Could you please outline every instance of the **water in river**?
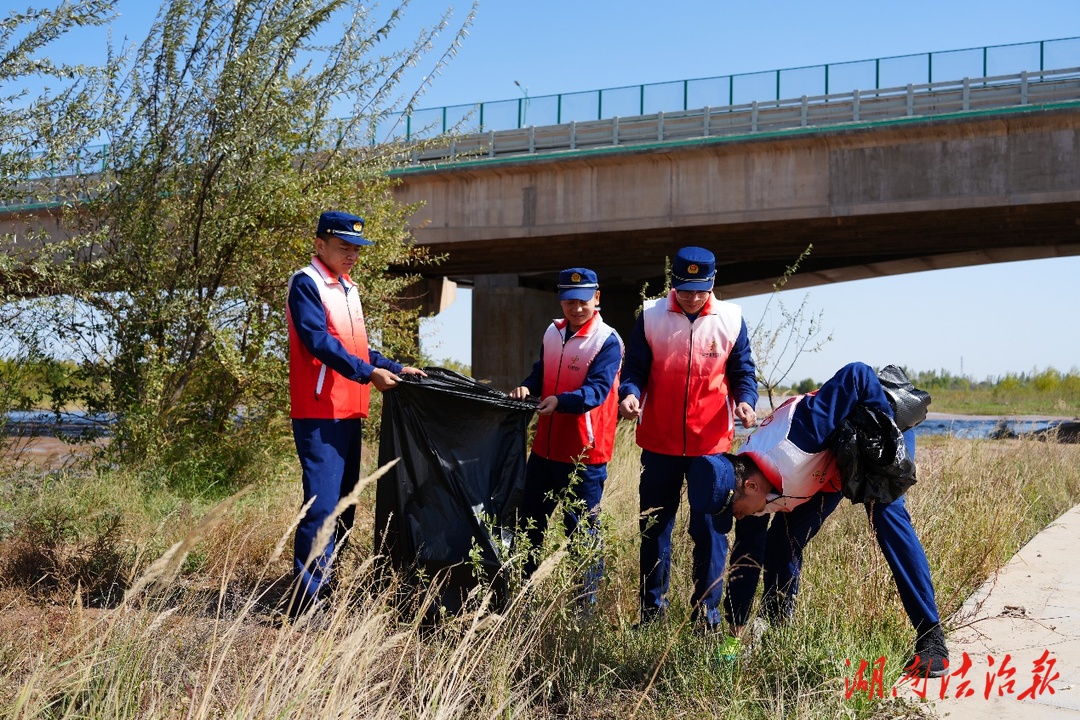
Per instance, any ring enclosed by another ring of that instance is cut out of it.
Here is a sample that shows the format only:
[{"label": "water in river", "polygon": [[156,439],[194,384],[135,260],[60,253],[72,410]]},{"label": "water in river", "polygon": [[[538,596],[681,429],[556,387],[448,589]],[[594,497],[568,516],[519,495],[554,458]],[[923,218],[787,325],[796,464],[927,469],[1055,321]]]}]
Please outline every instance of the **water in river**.
[{"label": "water in river", "polygon": [[[916,437],[935,435],[950,436],[967,439],[976,439],[987,438],[1005,428],[1018,435],[1042,430],[1060,424],[1064,420],[1057,418],[1035,417],[964,416],[937,414],[931,413],[926,420],[915,428]],[[750,432],[737,425],[736,434],[742,438]]]},{"label": "water in river", "polygon": [[[929,435],[948,435],[969,439],[986,438],[1003,422],[1013,433],[1020,434],[1045,429],[1061,422],[1061,419],[1015,417],[1011,418],[970,416],[938,415],[932,413],[925,421],[915,428],[916,436]],[[48,436],[75,437],[88,433],[108,435],[111,418],[103,415],[89,416],[84,413],[63,413],[59,421],[52,413],[34,411],[30,412],[13,412],[8,414],[6,429],[8,434]],[[738,435],[745,435],[747,431],[738,426]]]},{"label": "water in river", "polygon": [[1029,433],[1049,428],[1062,422],[1058,419],[1015,417],[1010,418],[965,416],[965,417],[952,416],[936,417],[932,416],[915,428],[916,436],[925,435],[950,435],[961,438],[987,438],[1000,424],[1016,434]]}]

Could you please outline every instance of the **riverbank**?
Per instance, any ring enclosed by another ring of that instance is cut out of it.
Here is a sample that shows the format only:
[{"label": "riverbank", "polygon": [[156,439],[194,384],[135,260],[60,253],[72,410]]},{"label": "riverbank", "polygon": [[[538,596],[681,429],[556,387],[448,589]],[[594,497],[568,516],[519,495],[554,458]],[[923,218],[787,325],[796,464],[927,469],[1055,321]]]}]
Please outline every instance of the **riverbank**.
[{"label": "riverbank", "polygon": [[73,443],[58,437],[40,435],[36,436],[0,438],[0,454],[19,463],[23,462],[47,469],[59,469],[90,457],[93,451],[107,443],[108,438],[101,438],[88,442]]},{"label": "riverbank", "polygon": [[1077,432],[1080,423],[1075,418],[1045,415],[1020,415],[1016,416],[998,415],[979,416],[943,413],[928,413],[927,419],[915,428],[915,436],[946,435],[964,439],[974,439],[987,438],[1002,439],[1029,436],[1040,436],[1046,433],[1052,433],[1063,442],[1076,442]]},{"label": "riverbank", "polygon": [[[942,435],[968,439],[985,438],[1003,423],[1016,434],[1036,432],[1060,423],[1076,421],[1076,417],[1045,415],[998,415],[988,416],[930,412],[925,422],[916,428],[917,435]],[[108,438],[100,438],[89,443],[71,442],[62,438],[48,435],[34,435],[18,437],[9,437],[3,443],[3,454],[19,461],[25,461],[39,467],[51,469],[62,468],[89,456],[93,450],[108,442]],[[747,433],[739,428],[739,435]]]},{"label": "riverbank", "polygon": [[1080,419],[1076,416],[1014,414],[1016,415],[978,415],[954,413],[927,412],[927,420],[941,420],[945,421],[960,420],[1003,421],[1028,422],[1032,423],[1043,422],[1062,422]]}]

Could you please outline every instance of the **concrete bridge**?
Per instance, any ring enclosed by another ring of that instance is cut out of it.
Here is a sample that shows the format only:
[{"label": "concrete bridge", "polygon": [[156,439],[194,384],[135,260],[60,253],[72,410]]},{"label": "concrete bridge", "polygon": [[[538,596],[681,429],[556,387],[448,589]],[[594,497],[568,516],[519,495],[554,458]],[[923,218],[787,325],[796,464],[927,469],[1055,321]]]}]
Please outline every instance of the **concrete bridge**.
[{"label": "concrete bridge", "polygon": [[542,330],[559,311],[555,291],[557,270],[572,265],[590,266],[600,274],[604,317],[628,337],[644,282],[653,296],[664,289],[664,262],[683,244],[709,247],[718,257],[717,289],[726,300],[770,291],[776,278],[812,243],[813,250],[786,288],[959,266],[1080,254],[1080,67],[1053,73],[970,80],[816,98],[609,120],[605,131],[576,124],[472,135],[413,159],[418,163],[402,171],[398,200],[425,203],[413,219],[415,240],[447,260],[425,272],[473,285],[473,373],[506,390],[520,382],[535,359]]},{"label": "concrete bridge", "polygon": [[[1080,66],[1062,69],[761,102],[465,135],[403,158],[398,200],[424,205],[412,219],[414,239],[447,259],[425,269],[429,308],[443,306],[450,280],[473,286],[473,373],[503,390],[515,386],[527,373],[537,353],[542,330],[559,311],[555,291],[557,271],[567,266],[586,265],[600,273],[604,316],[628,338],[645,283],[651,296],[664,291],[664,261],[683,245],[704,245],[719,258],[717,289],[726,300],[770,291],[776,278],[812,243],[813,250],[786,288],[950,267],[1080,254]],[[48,204],[34,210],[49,229]]]}]

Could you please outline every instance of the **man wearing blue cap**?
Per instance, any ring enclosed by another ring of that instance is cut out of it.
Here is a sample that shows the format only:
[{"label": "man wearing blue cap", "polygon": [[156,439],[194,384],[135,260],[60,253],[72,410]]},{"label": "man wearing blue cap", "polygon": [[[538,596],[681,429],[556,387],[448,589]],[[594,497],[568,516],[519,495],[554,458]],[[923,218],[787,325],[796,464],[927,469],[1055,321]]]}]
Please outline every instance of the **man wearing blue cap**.
[{"label": "man wearing blue cap", "polygon": [[[683,482],[693,458],[727,452],[732,444],[736,419],[748,428],[756,423],[757,379],[747,329],[738,305],[720,301],[713,293],[716,266],[714,254],[701,247],[680,248],[672,263],[671,289],[667,296],[646,302],[635,324],[625,362],[620,390],[620,415],[637,420],[636,441],[642,449],[639,494],[641,512],[640,585],[641,618],[644,623],[665,616],[671,559],[671,537]],[[722,580],[727,550],[726,529],[714,514],[706,513],[690,502],[689,533],[694,542],[692,613],[707,631],[718,631],[722,624],[721,610]]]},{"label": "man wearing blue cap", "polygon": [[[586,268],[569,268],[559,273],[558,292],[564,318],[553,321],[544,334],[540,355],[529,376],[509,394],[518,400],[531,396],[541,398],[536,410],[539,415],[532,450],[526,466],[525,487],[519,513],[519,528],[527,533],[532,550],[525,568],[530,575],[535,569],[548,518],[560,498],[569,505],[564,512],[564,526],[568,536],[579,526],[581,510],[587,514],[589,531],[594,539],[599,538],[595,524],[614,440],[617,418],[617,391],[624,344],[615,330],[604,322],[598,311],[600,293],[596,273]],[[601,562],[588,571],[585,584],[586,602],[593,602],[602,569]]]},{"label": "man wearing blue cap", "polygon": [[348,274],[358,260],[359,247],[374,243],[363,236],[364,219],[344,212],[327,211],[319,217],[311,263],[294,274],[289,280],[286,317],[288,322],[291,414],[295,445],[301,463],[304,503],[311,503],[297,527],[294,540],[294,574],[297,594],[290,606],[290,616],[298,616],[329,595],[331,561],[353,521],[353,508],[344,511],[326,547],[315,547],[316,536],[340,500],[348,495],[359,481],[361,452],[361,422],[368,414],[369,384],[384,392],[398,384],[400,374],[424,374],[422,370],[403,366],[369,347],[358,288]]}]

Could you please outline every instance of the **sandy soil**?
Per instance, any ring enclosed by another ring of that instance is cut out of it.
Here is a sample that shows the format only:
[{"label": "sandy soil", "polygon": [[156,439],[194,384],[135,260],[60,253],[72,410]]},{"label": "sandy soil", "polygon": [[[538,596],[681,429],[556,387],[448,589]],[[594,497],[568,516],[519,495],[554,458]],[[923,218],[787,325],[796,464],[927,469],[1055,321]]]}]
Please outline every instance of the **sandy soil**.
[{"label": "sandy soil", "polygon": [[13,458],[18,462],[26,462],[45,468],[58,469],[88,457],[94,448],[107,443],[107,439],[99,439],[91,443],[69,443],[55,437],[43,436],[34,437],[10,437],[0,439],[0,454]]}]

